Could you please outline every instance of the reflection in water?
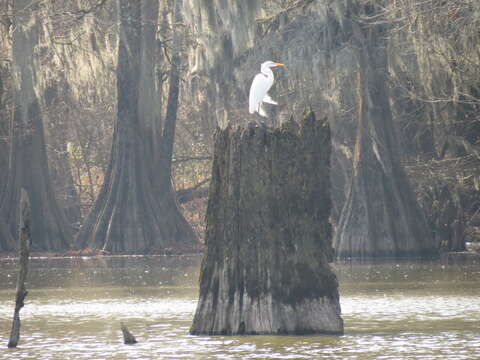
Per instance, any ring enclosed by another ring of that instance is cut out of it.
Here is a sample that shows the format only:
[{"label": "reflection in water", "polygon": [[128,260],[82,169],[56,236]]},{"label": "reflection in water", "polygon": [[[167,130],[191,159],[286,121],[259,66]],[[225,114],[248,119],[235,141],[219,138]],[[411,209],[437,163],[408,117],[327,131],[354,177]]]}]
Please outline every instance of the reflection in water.
[{"label": "reflection in water", "polygon": [[[447,265],[440,262],[416,262],[338,263],[333,266],[339,278],[342,310],[345,323],[345,335],[340,337],[326,336],[261,336],[227,337],[190,336],[188,332],[198,296],[198,274],[201,256],[158,257],[125,257],[38,259],[32,261],[28,287],[31,290],[21,313],[22,323],[19,349],[0,348],[0,359],[299,359],[388,359],[411,358],[434,359],[480,359],[480,264],[473,262]],[[13,311],[14,288],[16,279],[16,262],[4,260],[0,262],[0,343],[6,345]],[[123,345],[119,322],[123,320],[140,343],[131,346]]]}]

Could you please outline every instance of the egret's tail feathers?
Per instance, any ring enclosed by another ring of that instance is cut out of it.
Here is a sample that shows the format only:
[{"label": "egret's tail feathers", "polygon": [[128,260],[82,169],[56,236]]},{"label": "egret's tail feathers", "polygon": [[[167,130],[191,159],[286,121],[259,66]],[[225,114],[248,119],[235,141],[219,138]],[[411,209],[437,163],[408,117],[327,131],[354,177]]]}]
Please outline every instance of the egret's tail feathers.
[{"label": "egret's tail feathers", "polygon": [[253,101],[250,101],[249,106],[249,111],[252,115],[255,111],[257,111],[258,106],[254,106],[257,105],[251,102]]},{"label": "egret's tail feathers", "polygon": [[268,94],[266,94],[263,100],[263,102],[268,103],[274,105],[278,105],[278,103],[271,98]]}]

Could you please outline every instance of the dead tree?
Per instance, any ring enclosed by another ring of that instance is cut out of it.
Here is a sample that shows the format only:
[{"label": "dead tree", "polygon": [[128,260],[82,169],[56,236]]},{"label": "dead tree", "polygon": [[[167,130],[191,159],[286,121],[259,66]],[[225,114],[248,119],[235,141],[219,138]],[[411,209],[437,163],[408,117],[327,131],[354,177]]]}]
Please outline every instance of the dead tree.
[{"label": "dead tree", "polygon": [[25,283],[28,271],[29,254],[31,239],[31,212],[29,199],[26,191],[22,188],[21,193],[20,207],[21,209],[19,235],[20,233],[19,244],[20,251],[19,254],[19,273],[17,281],[15,307],[11,331],[8,347],[11,348],[15,348],[18,344],[20,336],[20,327],[21,323],[19,314],[24,305],[24,301],[28,293],[25,286]]},{"label": "dead tree", "polygon": [[339,334],[343,332],[343,324],[341,320],[337,280],[328,263],[332,258],[330,214],[331,207],[329,174],[331,145],[328,123],[317,121],[311,112],[299,127],[290,121],[278,129],[272,130],[250,124],[247,128],[216,130],[213,169],[207,213],[206,244],[207,250],[201,267],[199,300],[191,329],[191,334],[290,334],[323,333]]}]

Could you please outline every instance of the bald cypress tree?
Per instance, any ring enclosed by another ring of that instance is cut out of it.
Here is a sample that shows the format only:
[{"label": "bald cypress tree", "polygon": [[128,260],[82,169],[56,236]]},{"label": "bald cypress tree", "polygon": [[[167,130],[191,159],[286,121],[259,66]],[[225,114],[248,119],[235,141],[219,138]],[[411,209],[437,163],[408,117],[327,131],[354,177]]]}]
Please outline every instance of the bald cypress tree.
[{"label": "bald cypress tree", "polygon": [[[196,239],[194,233],[177,207],[171,185],[171,148],[169,144],[173,147],[174,131],[165,131],[166,122],[162,131],[158,108],[160,100],[155,87],[155,38],[158,10],[158,1],[139,1],[117,0],[119,33],[117,79],[117,117],[114,130],[111,158],[102,188],[95,204],[77,238],[77,246],[116,252],[143,253],[156,249],[174,246],[179,243],[192,245]],[[180,58],[172,55],[172,60]],[[166,160],[158,159],[166,156]]]},{"label": "bald cypress tree", "polygon": [[46,251],[67,249],[70,245],[72,238],[72,230],[63,213],[60,209],[55,198],[50,177],[46,152],[42,113],[38,95],[38,76],[35,69],[38,64],[35,50],[38,45],[40,28],[40,20],[38,14],[39,4],[32,5],[30,0],[14,1],[12,21],[13,35],[12,61],[14,92],[14,114],[11,120],[10,131],[9,167],[7,179],[0,207],[0,215],[6,227],[0,234],[2,238],[0,242],[6,250],[12,250],[12,239],[17,236],[17,229],[18,207],[21,187],[25,188],[31,203],[32,227],[32,249]]},{"label": "bald cypress tree", "polygon": [[334,241],[337,257],[403,257],[408,256],[419,257],[436,255],[437,248],[428,229],[425,217],[419,206],[400,162],[400,151],[396,140],[388,94],[389,90],[387,85],[388,69],[388,62],[386,38],[387,24],[381,21],[359,21],[360,18],[374,18],[378,20],[382,10],[379,5],[364,4],[360,1],[349,1],[347,15],[343,20],[343,35],[354,48],[357,61],[356,100],[356,135],[351,178],[347,198],[340,217],[339,224]]}]

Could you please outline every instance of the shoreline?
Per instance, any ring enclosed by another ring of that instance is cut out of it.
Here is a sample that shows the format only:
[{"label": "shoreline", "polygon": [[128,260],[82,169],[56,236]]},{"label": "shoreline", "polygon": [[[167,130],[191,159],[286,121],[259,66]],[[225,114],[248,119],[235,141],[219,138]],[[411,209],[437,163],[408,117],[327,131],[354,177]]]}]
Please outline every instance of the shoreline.
[{"label": "shoreline", "polygon": [[[191,249],[188,251],[182,251],[179,249],[163,249],[149,253],[116,253],[112,254],[100,251],[94,252],[90,250],[85,251],[45,252],[32,252],[30,256],[30,260],[79,258],[88,259],[109,258],[160,257],[170,257],[177,256],[179,257],[204,255],[205,251],[203,246],[197,249]],[[381,262],[397,261],[401,262],[406,261],[444,261],[448,262],[453,261],[480,261],[480,253],[475,251],[464,251],[462,252],[451,252],[441,253],[439,257],[434,259],[406,258],[380,258],[358,259],[353,258],[345,259],[338,259],[332,262],[333,264],[337,263],[354,262],[364,262],[368,263]],[[18,253],[10,252],[0,253],[0,261],[18,260]]]}]

